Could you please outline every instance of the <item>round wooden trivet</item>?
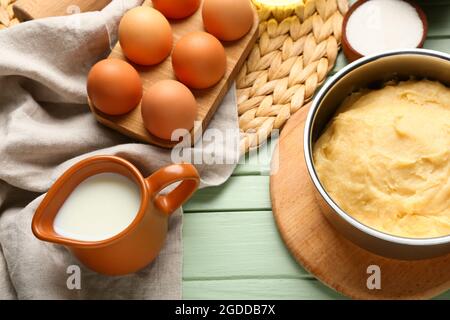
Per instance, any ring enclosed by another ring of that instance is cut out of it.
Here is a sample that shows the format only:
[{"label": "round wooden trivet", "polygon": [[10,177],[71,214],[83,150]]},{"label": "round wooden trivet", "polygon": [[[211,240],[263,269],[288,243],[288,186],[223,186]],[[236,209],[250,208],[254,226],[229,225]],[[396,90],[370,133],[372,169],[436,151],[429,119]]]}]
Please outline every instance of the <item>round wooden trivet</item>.
[{"label": "round wooden trivet", "polygon": [[[355,245],[341,236],[328,222],[321,213],[315,199],[314,188],[306,168],[303,150],[303,130],[308,108],[305,107],[295,114],[287,123],[280,136],[279,143],[272,160],[272,173],[270,185],[273,213],[281,235],[287,247],[298,262],[308,271],[328,286],[349,297],[357,299],[427,299],[438,295],[450,289],[450,255],[434,259],[415,261],[401,261],[384,258],[369,252]],[[370,275],[367,268],[372,265],[380,266],[381,275],[381,289],[368,290],[367,281]]]}]

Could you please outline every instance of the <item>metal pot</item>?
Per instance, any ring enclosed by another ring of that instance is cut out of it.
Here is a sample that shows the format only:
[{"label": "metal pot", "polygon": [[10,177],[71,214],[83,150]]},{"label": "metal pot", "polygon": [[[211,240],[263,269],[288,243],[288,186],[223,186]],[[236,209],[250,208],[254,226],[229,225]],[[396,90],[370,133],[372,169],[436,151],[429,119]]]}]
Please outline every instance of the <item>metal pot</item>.
[{"label": "metal pot", "polygon": [[314,99],[305,125],[304,144],[304,153],[309,174],[315,186],[317,197],[322,211],[331,224],[347,238],[361,247],[380,255],[401,260],[412,260],[430,258],[450,253],[450,235],[436,238],[407,238],[391,235],[374,229],[359,222],[340,208],[325,190],[320,181],[315,170],[312,155],[313,145],[335,113],[342,101],[351,93],[361,88],[375,88],[392,79],[407,79],[411,77],[426,78],[439,81],[447,86],[450,86],[450,55],[436,51],[419,49],[392,51],[360,59],[348,65],[336,74],[323,86]]}]

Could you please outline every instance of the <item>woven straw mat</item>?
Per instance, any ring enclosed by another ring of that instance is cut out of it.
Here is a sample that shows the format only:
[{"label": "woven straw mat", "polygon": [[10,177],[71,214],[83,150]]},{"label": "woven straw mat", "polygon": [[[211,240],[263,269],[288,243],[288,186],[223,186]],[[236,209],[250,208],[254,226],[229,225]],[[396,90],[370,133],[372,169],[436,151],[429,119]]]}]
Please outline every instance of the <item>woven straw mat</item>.
[{"label": "woven straw mat", "polygon": [[242,154],[264,143],[274,130],[281,129],[291,115],[310,102],[316,90],[324,81],[327,75],[333,68],[335,64],[341,41],[343,17],[348,9],[348,0],[307,0],[304,4],[296,8],[284,10],[259,7],[258,11],[260,19],[259,38],[255,46],[251,52],[237,79],[238,110],[241,133],[241,141],[240,148]]},{"label": "woven straw mat", "polygon": [[19,24],[19,19],[15,18],[13,10],[13,4],[17,1],[15,0],[0,0],[0,30],[10,27],[14,25]]}]

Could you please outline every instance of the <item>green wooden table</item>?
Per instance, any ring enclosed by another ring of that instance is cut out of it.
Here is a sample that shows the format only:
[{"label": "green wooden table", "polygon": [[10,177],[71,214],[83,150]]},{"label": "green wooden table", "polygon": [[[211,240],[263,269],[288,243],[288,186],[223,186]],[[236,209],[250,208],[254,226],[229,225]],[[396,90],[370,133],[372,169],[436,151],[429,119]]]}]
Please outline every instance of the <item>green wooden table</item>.
[{"label": "green wooden table", "polygon": [[[183,284],[183,298],[189,299],[343,299],[344,297],[323,285],[296,263],[283,244],[272,216],[269,189],[269,166],[274,140],[255,155],[246,158],[245,163],[238,166],[233,175],[225,185],[199,191],[185,207],[183,235],[184,251]],[[423,1],[422,5],[429,19],[429,34],[424,47],[450,53],[450,0]],[[345,66],[347,62],[341,52],[338,59],[334,72]],[[438,298],[450,299],[450,290]]]}]

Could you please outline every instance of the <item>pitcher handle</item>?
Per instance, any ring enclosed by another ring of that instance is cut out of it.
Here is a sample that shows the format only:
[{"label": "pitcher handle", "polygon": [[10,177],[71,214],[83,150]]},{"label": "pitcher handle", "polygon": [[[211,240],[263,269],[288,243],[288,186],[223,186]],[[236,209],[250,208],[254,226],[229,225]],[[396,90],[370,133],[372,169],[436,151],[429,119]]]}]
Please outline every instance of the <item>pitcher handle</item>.
[{"label": "pitcher handle", "polygon": [[[157,171],[145,180],[146,180],[149,189],[150,199],[153,199],[155,206],[165,213],[169,215],[184,204],[193,194],[197,189],[200,182],[200,178],[197,169],[191,164],[175,164],[163,168]],[[158,194],[171,184],[182,181],[176,188],[166,195]]]}]

